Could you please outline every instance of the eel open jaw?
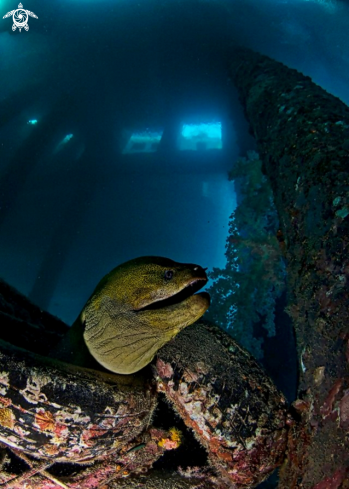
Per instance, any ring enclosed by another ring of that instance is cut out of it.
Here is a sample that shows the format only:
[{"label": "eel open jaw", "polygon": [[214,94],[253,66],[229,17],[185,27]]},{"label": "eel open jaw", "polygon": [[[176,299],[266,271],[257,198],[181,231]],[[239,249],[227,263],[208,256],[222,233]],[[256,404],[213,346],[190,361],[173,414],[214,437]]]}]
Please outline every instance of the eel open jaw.
[{"label": "eel open jaw", "polygon": [[134,311],[137,312],[148,310],[153,310],[160,309],[177,304],[181,303],[185,300],[192,296],[204,286],[207,282],[207,278],[201,277],[202,278],[194,278],[177,293],[170,296],[162,299],[158,299],[151,303]]}]

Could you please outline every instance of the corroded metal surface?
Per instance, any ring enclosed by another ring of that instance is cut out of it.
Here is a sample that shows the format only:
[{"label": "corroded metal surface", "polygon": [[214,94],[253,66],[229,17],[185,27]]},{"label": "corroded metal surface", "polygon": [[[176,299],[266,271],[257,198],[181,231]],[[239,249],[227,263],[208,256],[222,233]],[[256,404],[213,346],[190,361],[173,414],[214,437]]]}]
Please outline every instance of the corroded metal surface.
[{"label": "corroded metal surface", "polygon": [[159,472],[154,471],[152,474],[135,479],[129,479],[119,480],[111,484],[111,489],[190,489],[213,489],[218,487],[218,485],[205,481],[199,474],[189,473],[184,476],[178,474]]},{"label": "corroded metal surface", "polygon": [[282,471],[280,488],[326,489],[348,488],[349,472],[349,287],[349,108],[339,100],[312,82],[310,78],[267,57],[246,49],[240,49],[232,54],[231,73],[237,87],[267,175],[271,183],[285,245],[290,296],[289,313],[293,319],[296,332],[300,372],[299,399],[294,406],[301,423],[292,427],[288,449],[288,460]]},{"label": "corroded metal surface", "polygon": [[20,450],[35,457],[63,462],[82,462],[106,456],[119,450],[148,426],[156,403],[156,397],[150,385],[145,382],[143,378],[117,376],[57,363],[16,348],[0,341],[0,441],[9,446]]},{"label": "corroded metal surface", "polygon": [[156,363],[156,375],[159,391],[164,392],[188,427],[193,429],[197,438],[209,453],[209,460],[227,486],[239,488],[248,488],[253,487],[266,478],[283,461],[287,436],[287,412],[285,399],[250,354],[216,326],[203,322],[199,322],[180,333],[177,338],[159,351]]},{"label": "corroded metal surface", "polygon": [[[83,466],[77,471],[75,464],[75,470],[71,471],[62,470],[66,465],[60,464],[60,474],[57,478],[57,464],[52,466],[53,460],[33,461],[21,451],[12,449],[18,457],[28,465],[28,469],[21,474],[12,474],[5,470],[0,472],[0,486],[5,485],[6,489],[14,488],[23,489],[57,489],[61,487],[72,489],[90,489],[103,488],[125,487],[124,481],[130,481],[130,487],[148,487],[143,477],[138,483],[137,477],[146,473],[148,478],[148,472],[154,463],[168,450],[176,449],[178,445],[166,446],[171,440],[171,432],[155,428],[151,428],[122,446],[122,448],[111,455]],[[201,484],[206,474],[194,470],[192,473],[187,471],[172,478],[178,483],[172,487],[187,487],[187,477],[193,481],[191,487],[199,480]],[[154,479],[158,481],[171,479],[172,473],[160,473]],[[2,468],[4,469],[7,464],[3,459]],[[183,486],[178,485],[183,479]],[[169,480],[167,487],[171,487]],[[152,480],[151,474],[148,479]],[[151,483],[149,487],[154,487]]]}]

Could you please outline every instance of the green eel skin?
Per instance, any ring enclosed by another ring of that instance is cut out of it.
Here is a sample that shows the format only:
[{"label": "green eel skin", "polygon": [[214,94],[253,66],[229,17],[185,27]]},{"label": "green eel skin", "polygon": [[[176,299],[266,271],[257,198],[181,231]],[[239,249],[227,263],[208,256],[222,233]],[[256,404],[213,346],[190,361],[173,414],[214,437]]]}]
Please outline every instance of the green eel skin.
[{"label": "green eel skin", "polygon": [[192,264],[181,264],[167,258],[149,256],[133,259],[115,268],[101,280],[68,333],[54,353],[55,358],[86,367],[91,354],[97,362],[110,371],[121,374],[131,374],[138,371],[150,363],[157,351],[183,329],[198,320],[209,307],[210,299],[206,292],[194,294],[208,282],[205,270],[200,266]]}]

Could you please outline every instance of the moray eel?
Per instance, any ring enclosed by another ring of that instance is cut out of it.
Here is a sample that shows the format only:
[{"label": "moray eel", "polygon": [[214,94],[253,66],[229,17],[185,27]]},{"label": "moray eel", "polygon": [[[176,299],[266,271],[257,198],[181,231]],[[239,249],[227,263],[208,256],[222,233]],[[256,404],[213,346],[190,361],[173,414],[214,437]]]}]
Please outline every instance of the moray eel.
[{"label": "moray eel", "polygon": [[117,267],[104,277],[99,283],[67,335],[55,353],[56,358],[86,367],[88,355],[92,355],[97,362],[110,371],[121,374],[131,374],[138,371],[150,363],[157,351],[183,329],[198,320],[209,307],[210,298],[206,292],[194,294],[208,282],[205,270],[200,266],[192,264],[181,264],[167,258],[149,256],[133,259]]}]

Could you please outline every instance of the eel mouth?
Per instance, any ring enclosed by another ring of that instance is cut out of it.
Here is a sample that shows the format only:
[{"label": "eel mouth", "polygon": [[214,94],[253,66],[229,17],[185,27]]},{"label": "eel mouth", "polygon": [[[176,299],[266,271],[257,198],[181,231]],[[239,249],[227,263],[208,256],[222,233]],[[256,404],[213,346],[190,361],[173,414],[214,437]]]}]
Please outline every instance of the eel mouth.
[{"label": "eel mouth", "polygon": [[[207,278],[195,278],[179,292],[167,298],[156,301],[135,311],[137,312],[149,310],[156,310],[182,303],[184,301],[195,294],[198,291],[207,283]],[[203,292],[199,295],[205,295],[209,296],[208,292]]]}]

